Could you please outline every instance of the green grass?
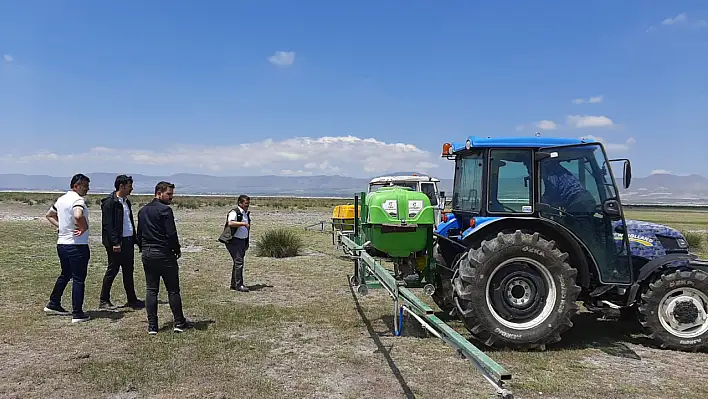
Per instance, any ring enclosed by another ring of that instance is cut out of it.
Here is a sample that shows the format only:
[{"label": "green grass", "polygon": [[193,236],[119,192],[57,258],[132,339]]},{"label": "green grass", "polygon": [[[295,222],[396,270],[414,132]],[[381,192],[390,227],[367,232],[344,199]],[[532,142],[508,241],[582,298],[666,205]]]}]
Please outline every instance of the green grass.
[{"label": "green grass", "polygon": [[[0,215],[35,216],[37,220],[0,220],[0,360],[0,397],[44,398],[49,397],[172,397],[177,393],[184,397],[304,398],[309,397],[401,397],[408,390],[417,398],[464,397],[493,397],[493,390],[468,361],[458,358],[453,350],[434,337],[420,334],[416,321],[406,320],[403,337],[391,336],[392,302],[384,290],[371,290],[368,296],[356,298],[366,319],[362,319],[347,283],[353,264],[331,245],[331,236],[303,228],[307,224],[329,219],[334,203],[263,199],[253,200],[253,239],[257,243],[273,231],[296,231],[302,245],[299,256],[282,258],[260,256],[256,250],[246,252],[245,281],[253,290],[245,294],[228,290],[232,262],[224,246],[216,241],[233,198],[225,197],[222,203],[196,198],[197,207],[176,206],[177,227],[185,249],[180,262],[180,277],[185,313],[199,328],[181,335],[172,333],[167,294],[161,285],[159,312],[162,331],[154,337],[148,336],[145,312],[121,308],[114,312],[98,312],[98,297],[107,256],[99,241],[100,212],[92,206],[91,260],[86,285],[85,309],[95,318],[88,323],[73,326],[67,318],[46,316],[41,312],[59,270],[55,247],[56,233],[42,216],[52,196],[43,198],[0,196]],[[584,312],[574,319],[575,326],[563,336],[563,340],[545,352],[531,352],[483,349],[487,354],[514,374],[508,386],[519,397],[595,398],[599,397],[661,398],[708,397],[703,374],[708,355],[658,350],[647,344],[636,323],[599,321]],[[627,217],[668,224],[684,231],[699,231],[708,227],[708,213],[631,209]],[[137,250],[135,278],[139,298],[144,298],[144,275]],[[111,292],[115,304],[122,304],[126,300],[119,275]],[[469,335],[458,320],[449,323],[464,336]],[[71,286],[65,291],[63,305],[70,308]],[[293,206],[310,205],[293,218]],[[433,306],[431,299],[421,294],[421,298]]]},{"label": "green grass", "polygon": [[[280,210],[301,210],[327,208],[332,208],[337,205],[353,203],[353,199],[306,198],[286,197],[279,198],[269,197],[256,197],[251,198],[250,205],[255,208],[259,207]],[[175,197],[173,207],[193,210],[207,207],[221,207],[236,206],[236,196],[214,196],[182,195],[178,193]],[[62,193],[44,193],[0,192],[0,204],[4,203],[9,204],[15,203],[29,205],[50,206]],[[152,195],[131,195],[130,199],[136,206],[141,206],[153,199]],[[106,195],[89,193],[86,197],[88,206],[100,205],[100,200]]]}]

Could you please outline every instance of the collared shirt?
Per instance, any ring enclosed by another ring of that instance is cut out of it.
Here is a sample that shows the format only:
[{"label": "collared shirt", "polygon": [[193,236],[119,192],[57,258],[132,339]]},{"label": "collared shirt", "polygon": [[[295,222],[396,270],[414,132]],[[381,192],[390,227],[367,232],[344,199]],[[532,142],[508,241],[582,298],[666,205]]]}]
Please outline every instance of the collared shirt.
[{"label": "collared shirt", "polygon": [[89,233],[88,229],[80,236],[74,236],[74,231],[76,228],[76,221],[73,215],[73,211],[75,207],[81,207],[88,227],[89,212],[84,198],[74,191],[70,190],[60,197],[57,200],[51,207],[57,214],[59,224],[57,244],[89,245]]},{"label": "collared shirt", "polygon": [[[233,237],[243,239],[249,238],[249,229],[244,226],[239,226],[234,233]],[[238,207],[238,210],[242,213],[243,217],[242,222],[250,223],[249,216],[250,212],[244,212],[242,208]],[[228,216],[228,221],[237,221],[237,212],[233,209]]]},{"label": "collared shirt", "polygon": [[122,237],[129,237],[133,235],[133,229],[132,224],[130,218],[130,211],[126,199],[119,196],[116,196],[121,204],[123,208],[123,220]]}]

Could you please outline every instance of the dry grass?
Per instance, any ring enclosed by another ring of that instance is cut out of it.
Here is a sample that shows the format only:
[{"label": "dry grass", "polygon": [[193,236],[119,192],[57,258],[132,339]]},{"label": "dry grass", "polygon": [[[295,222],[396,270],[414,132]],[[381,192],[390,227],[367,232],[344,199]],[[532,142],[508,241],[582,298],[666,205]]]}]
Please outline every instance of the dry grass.
[{"label": "dry grass", "polygon": [[[185,250],[181,262],[181,282],[185,313],[199,328],[180,335],[169,330],[171,319],[164,289],[160,292],[160,320],[164,330],[156,336],[147,336],[145,312],[122,309],[111,312],[97,312],[98,295],[107,257],[100,243],[98,207],[91,207],[92,255],[87,282],[85,308],[94,317],[90,322],[72,326],[68,318],[48,316],[41,313],[59,269],[54,245],[55,233],[42,217],[49,199],[24,202],[6,197],[0,203],[0,371],[0,398],[126,398],[149,397],[247,398],[464,397],[493,397],[493,390],[466,361],[457,358],[452,350],[434,337],[424,336],[414,322],[405,324],[403,337],[393,337],[390,329],[392,304],[383,290],[374,290],[365,298],[354,298],[346,281],[353,265],[331,246],[331,236],[313,231],[300,230],[305,246],[298,257],[280,259],[256,257],[254,249],[247,252],[245,278],[252,291],[246,294],[229,291],[230,259],[224,247],[216,241],[231,202],[176,207],[177,224]],[[661,398],[708,397],[708,389],[702,376],[708,356],[660,350],[647,344],[634,323],[600,321],[583,312],[561,343],[545,352],[519,352],[487,350],[488,354],[514,374],[509,388],[519,397],[591,398],[596,397]],[[269,228],[305,226],[330,217],[332,203],[285,200],[283,205],[253,200],[255,242]],[[640,212],[629,216],[646,220],[665,221],[681,229],[698,230],[708,224],[708,214]],[[125,302],[120,275],[112,288],[114,303]],[[144,273],[136,262],[135,280],[140,297],[144,299]],[[64,295],[64,307],[70,307],[70,285]],[[451,324],[466,335],[459,322]]]}]

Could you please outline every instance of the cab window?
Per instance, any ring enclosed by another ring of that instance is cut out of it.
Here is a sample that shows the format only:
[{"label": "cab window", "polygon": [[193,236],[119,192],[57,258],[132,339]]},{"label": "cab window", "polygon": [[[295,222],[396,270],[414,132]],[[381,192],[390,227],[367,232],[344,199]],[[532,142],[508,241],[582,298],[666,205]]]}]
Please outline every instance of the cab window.
[{"label": "cab window", "polygon": [[438,203],[435,191],[435,188],[433,183],[421,183],[421,190],[430,200],[430,202],[432,206],[436,206]]},{"label": "cab window", "polygon": [[492,150],[490,154],[490,179],[489,183],[488,212],[528,213],[532,213],[532,190],[531,177],[533,153],[529,150]]}]

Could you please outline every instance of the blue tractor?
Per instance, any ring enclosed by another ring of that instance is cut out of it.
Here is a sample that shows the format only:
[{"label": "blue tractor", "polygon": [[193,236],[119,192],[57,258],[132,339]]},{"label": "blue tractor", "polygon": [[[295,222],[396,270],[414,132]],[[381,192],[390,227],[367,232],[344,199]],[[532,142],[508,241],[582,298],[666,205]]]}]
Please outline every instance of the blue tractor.
[{"label": "blue tractor", "polygon": [[460,318],[475,338],[486,345],[537,348],[560,341],[562,333],[573,326],[572,318],[579,310],[578,302],[593,311],[609,306],[629,315],[635,314],[650,337],[666,348],[691,351],[708,348],[708,264],[689,252],[688,243],[679,231],[663,225],[625,219],[618,188],[610,163],[619,161],[623,169],[622,185],[628,189],[631,179],[631,165],[628,159],[608,160],[603,144],[589,140],[536,137],[495,138],[470,137],[463,143],[444,143],[442,156],[456,162],[451,207],[436,228],[434,251],[436,268],[433,298],[441,309]]}]

